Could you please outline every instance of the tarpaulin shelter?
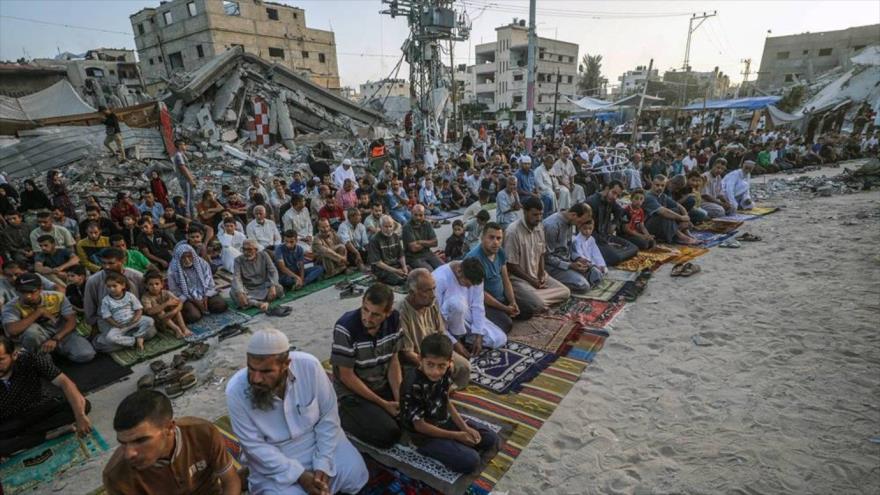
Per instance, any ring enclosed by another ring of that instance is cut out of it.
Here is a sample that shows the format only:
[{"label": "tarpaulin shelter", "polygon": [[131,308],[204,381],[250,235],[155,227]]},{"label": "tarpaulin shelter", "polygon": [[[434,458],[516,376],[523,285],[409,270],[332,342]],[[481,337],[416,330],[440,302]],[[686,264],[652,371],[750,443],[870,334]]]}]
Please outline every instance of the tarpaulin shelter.
[{"label": "tarpaulin shelter", "polygon": [[96,112],[96,109],[87,104],[78,94],[68,81],[63,80],[33,94],[16,98],[0,95],[0,134],[12,134],[18,130],[36,127],[36,122],[40,120]]},{"label": "tarpaulin shelter", "polygon": [[651,105],[658,102],[663,101],[663,98],[647,95],[634,94],[613,102],[610,102],[590,97],[583,97],[577,100],[567,98],[571,103],[587,111],[606,111],[626,107],[635,107],[639,105],[641,99],[644,98],[644,105]]},{"label": "tarpaulin shelter", "polygon": [[758,97],[750,97],[719,100],[711,100],[693,103],[682,108],[682,110],[694,110],[698,111],[707,110],[760,110],[776,103],[782,99],[780,96],[762,96]]}]

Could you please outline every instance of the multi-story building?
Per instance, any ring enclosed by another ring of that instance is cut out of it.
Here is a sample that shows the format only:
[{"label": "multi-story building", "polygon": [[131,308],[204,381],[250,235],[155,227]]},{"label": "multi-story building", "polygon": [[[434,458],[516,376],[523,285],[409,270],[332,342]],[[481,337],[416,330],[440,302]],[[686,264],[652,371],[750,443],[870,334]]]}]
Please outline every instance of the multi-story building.
[{"label": "multi-story building", "polygon": [[397,96],[410,98],[410,87],[409,82],[403,79],[383,79],[378,81],[368,81],[360,85],[360,99],[383,98],[387,96]]},{"label": "multi-story building", "polygon": [[[685,104],[695,99],[721,99],[732,96],[729,91],[730,87],[730,78],[716,67],[711,71],[700,72],[691,70],[685,71],[672,70],[664,72],[663,81],[656,95],[664,98],[667,104]],[[648,92],[652,93],[654,86],[649,83]]]},{"label": "multi-story building", "polygon": [[621,97],[630,95],[641,91],[644,87],[645,83],[648,79],[655,80],[659,78],[659,69],[652,69],[649,75],[647,66],[638,66],[633,70],[629,70],[617,78],[620,83],[615,94]]},{"label": "multi-story building", "polygon": [[178,71],[191,71],[203,65],[214,56],[234,46],[242,46],[245,52],[276,62],[310,78],[312,82],[332,90],[340,90],[340,85],[334,32],[307,28],[304,9],[261,0],[172,0],[161,2],[157,8],[145,8],[130,16],[143,76],[150,90],[155,91],[163,86],[163,79]]},{"label": "multi-story building", "polygon": [[766,37],[756,84],[759,89],[766,91],[776,90],[799,81],[811,81],[820,74],[838,66],[848,66],[850,57],[868,45],[880,44],[880,23],[834,31]]},{"label": "multi-story building", "polygon": [[38,66],[62,68],[66,71],[66,78],[78,93],[95,106],[125,106],[137,104],[143,100],[145,91],[144,82],[139,73],[134,51],[126,49],[100,48],[87,51],[84,55],[77,56],[69,54],[51,59],[37,59],[32,62]]},{"label": "multi-story building", "polygon": [[[475,49],[474,82],[474,97],[476,101],[487,104],[490,111],[509,110],[513,120],[524,121],[526,110],[528,43],[528,29],[524,20],[514,19],[513,23],[496,28],[496,41],[477,45]],[[552,112],[556,95],[557,79],[559,83],[558,109],[573,112],[578,108],[569,103],[564,96],[576,99],[578,44],[538,36],[537,40],[535,112]]]}]

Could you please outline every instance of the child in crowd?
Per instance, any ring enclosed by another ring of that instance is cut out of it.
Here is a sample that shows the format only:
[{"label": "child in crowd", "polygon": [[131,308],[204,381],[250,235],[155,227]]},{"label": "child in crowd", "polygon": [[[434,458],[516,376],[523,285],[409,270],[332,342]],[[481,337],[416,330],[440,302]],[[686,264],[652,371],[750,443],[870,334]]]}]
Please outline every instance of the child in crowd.
[{"label": "child in crowd", "polygon": [[286,291],[295,290],[320,279],[324,274],[324,268],[320,265],[314,264],[307,269],[305,267],[305,251],[298,241],[299,237],[297,231],[293,229],[287,229],[282,235],[283,243],[275,247],[274,254],[276,264],[279,274],[279,282]]},{"label": "child in crowd", "polygon": [[105,280],[107,293],[102,300],[100,310],[101,316],[111,328],[107,335],[107,339],[114,344],[124,347],[137,347],[138,351],[144,351],[144,336],[153,324],[151,317],[143,316],[143,306],[133,294],[128,291],[128,281],[123,274],[111,271],[106,271]]},{"label": "child in crowd", "polygon": [[159,329],[173,332],[176,337],[182,339],[193,335],[191,331],[186,325],[182,315],[183,302],[170,292],[164,288],[164,280],[162,274],[157,271],[150,271],[144,277],[146,292],[142,297],[143,312],[155,320]]},{"label": "child in crowd", "polygon": [[119,232],[125,240],[127,246],[133,247],[137,246],[137,240],[140,233],[140,229],[137,225],[137,218],[130,215],[125,215],[123,218],[123,227]]},{"label": "child in crowd", "polygon": [[65,295],[73,307],[79,317],[84,315],[84,294],[87,277],[86,270],[84,266],[80,264],[72,267],[65,272],[67,279],[67,284],[65,290]]},{"label": "child in crowd", "polygon": [[582,261],[587,263],[587,271],[584,275],[591,287],[596,286],[604,277],[607,271],[607,266],[603,257],[592,235],[594,227],[593,219],[590,217],[578,227],[579,232],[574,236],[573,240],[572,261]]},{"label": "child in crowd", "polygon": [[182,217],[189,217],[189,213],[185,202],[183,196],[174,196],[172,202],[173,200],[173,207],[176,214]]},{"label": "child in crowd", "polygon": [[453,348],[448,336],[434,333],[424,338],[420,345],[420,363],[418,368],[407,368],[400,390],[400,415],[404,428],[410,432],[412,441],[420,454],[436,459],[452,471],[460,473],[472,473],[478,470],[482,464],[482,457],[497,449],[499,445],[498,437],[493,431],[472,422],[467,422],[461,417],[456,408],[448,399],[452,382],[451,370]]},{"label": "child in crowd", "polygon": [[628,240],[634,244],[640,249],[644,250],[653,248],[656,244],[654,238],[648,231],[644,223],[646,216],[644,209],[642,208],[645,198],[645,193],[643,189],[635,189],[630,194],[631,203],[625,209],[625,215],[628,220],[623,226],[623,233],[622,237]]},{"label": "child in crowd", "polygon": [[444,253],[445,252],[446,261],[458,260],[462,259],[469,250],[465,242],[465,231],[464,224],[460,219],[456,219],[452,224],[452,234],[446,241]]},{"label": "child in crowd", "polygon": [[465,226],[465,241],[468,250],[472,249],[480,244],[480,239],[484,228],[490,219],[490,213],[485,210],[479,210],[476,215],[476,216],[470,219]]}]

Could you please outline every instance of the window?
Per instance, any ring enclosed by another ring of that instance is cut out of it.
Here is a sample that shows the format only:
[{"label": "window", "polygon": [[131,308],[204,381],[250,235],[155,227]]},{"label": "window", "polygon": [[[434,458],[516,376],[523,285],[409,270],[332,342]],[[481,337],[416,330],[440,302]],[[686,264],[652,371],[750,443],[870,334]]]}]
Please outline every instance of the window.
[{"label": "window", "polygon": [[567,57],[569,58],[569,63],[574,63],[575,59],[575,58],[576,57],[572,56]]},{"label": "window", "polygon": [[298,14],[297,12],[293,12],[293,17],[294,19],[298,19]]},{"label": "window", "polygon": [[302,51],[301,54],[303,59],[308,59],[309,57],[309,52],[307,51]]},{"label": "window", "polygon": [[515,81],[521,81],[523,80],[523,76],[520,72],[520,74],[514,74],[513,79]]},{"label": "window", "polygon": [[86,68],[85,71],[86,75],[90,77],[102,78],[105,75],[103,70],[99,68]]},{"label": "window", "polygon": [[223,0],[223,7],[225,15],[232,16],[240,16],[240,7],[238,1],[227,0]]},{"label": "window", "polygon": [[522,96],[514,96],[513,99],[513,104],[516,105],[523,103],[522,102]]},{"label": "window", "polygon": [[802,51],[802,55],[807,56],[809,54],[809,50],[806,49]]},{"label": "window", "polygon": [[149,58],[148,61],[149,65],[154,65],[154,61],[153,58]]},{"label": "window", "polygon": [[181,52],[176,52],[168,55],[170,64],[172,69],[183,69],[184,67],[183,60]]},{"label": "window", "polygon": [[145,29],[142,23],[138,24],[138,31],[139,35],[144,35],[145,33]]},{"label": "window", "polygon": [[200,43],[199,45],[196,45],[196,49],[198,58],[203,58],[204,56],[204,52],[203,47]]},{"label": "window", "polygon": [[159,62],[163,62],[163,57],[161,56],[159,56],[158,59]]},{"label": "window", "polygon": [[565,61],[564,60],[564,57],[561,55],[558,56],[558,61],[561,62]]},{"label": "window", "polygon": [[190,17],[193,17],[197,15],[197,11],[195,2],[188,2],[187,5],[188,12]]},{"label": "window", "polygon": [[279,58],[284,59],[284,50],[280,48],[275,48],[271,47],[267,50],[269,50],[269,56],[272,58]]},{"label": "window", "polygon": [[793,80],[793,75],[791,74],[786,74],[785,77],[785,82],[792,82]]},{"label": "window", "polygon": [[167,11],[163,13],[163,17],[166,25],[168,25],[172,24],[173,20],[172,14],[171,11]]},{"label": "window", "polygon": [[823,48],[818,51],[818,56],[830,56],[832,53],[832,48]]},{"label": "window", "polygon": [[568,77],[567,75],[567,83],[570,84],[573,82],[573,76],[569,75]]},{"label": "window", "polygon": [[279,20],[278,11],[277,9],[269,8],[266,9],[267,16],[269,20]]},{"label": "window", "polygon": [[789,58],[790,52],[786,51],[782,52],[777,52],[776,56],[777,60],[784,60]]},{"label": "window", "polygon": [[113,70],[109,70],[109,74],[112,75],[116,75],[116,72]]},{"label": "window", "polygon": [[325,54],[321,53],[318,54],[318,59],[320,63],[325,63],[326,61],[326,59]]}]

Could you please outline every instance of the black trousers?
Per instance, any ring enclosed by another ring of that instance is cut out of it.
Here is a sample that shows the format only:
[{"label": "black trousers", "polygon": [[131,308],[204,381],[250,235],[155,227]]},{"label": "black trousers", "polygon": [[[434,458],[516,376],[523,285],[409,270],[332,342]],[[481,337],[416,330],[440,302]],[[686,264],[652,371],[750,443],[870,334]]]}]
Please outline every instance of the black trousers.
[{"label": "black trousers", "polygon": [[646,239],[634,236],[626,235],[623,238],[635,245],[639,250],[646,250],[655,247],[656,243],[653,239]]},{"label": "black trousers", "polygon": [[676,221],[662,217],[659,213],[650,217],[645,223],[647,230],[654,236],[657,241],[667,243],[674,243],[676,234],[678,231],[678,225]]},{"label": "black trousers", "polygon": [[[392,417],[380,406],[357,395],[353,394],[338,399],[338,407],[341,424],[344,431],[362,441],[379,448],[389,448],[398,442],[401,436],[401,430],[396,418]],[[389,386],[376,394],[386,400],[393,400],[393,395]]]},{"label": "black trousers", "polygon": [[[22,413],[21,415],[4,420],[0,424],[0,457],[7,457],[15,453],[38,445],[45,441],[47,432],[75,422],[75,417],[65,397],[51,397],[45,399]],[[87,414],[91,409],[90,403],[86,401],[85,409]]]},{"label": "black trousers", "polygon": [[614,266],[621,262],[626,260],[636,255],[639,249],[631,242],[625,239],[611,235],[606,235],[601,240],[597,239],[597,245],[608,267],[609,266]]}]

